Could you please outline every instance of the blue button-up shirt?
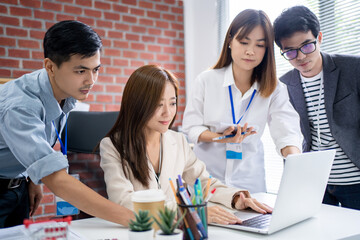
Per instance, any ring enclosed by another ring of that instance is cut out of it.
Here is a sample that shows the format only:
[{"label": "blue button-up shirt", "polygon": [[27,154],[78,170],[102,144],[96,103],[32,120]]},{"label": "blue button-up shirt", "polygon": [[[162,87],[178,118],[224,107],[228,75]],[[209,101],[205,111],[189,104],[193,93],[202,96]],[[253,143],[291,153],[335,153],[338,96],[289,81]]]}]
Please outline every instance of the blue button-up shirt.
[{"label": "blue button-up shirt", "polygon": [[66,119],[66,114],[75,107],[76,100],[72,98],[67,98],[62,109],[54,96],[46,69],[42,69],[26,75],[0,86],[0,178],[15,178],[26,172],[34,183],[39,183],[42,178],[60,170],[68,167],[68,162],[65,156],[60,152],[55,151],[52,147],[55,143],[57,139],[56,131],[52,123],[53,120],[56,127],[59,127],[61,132],[64,127]]}]

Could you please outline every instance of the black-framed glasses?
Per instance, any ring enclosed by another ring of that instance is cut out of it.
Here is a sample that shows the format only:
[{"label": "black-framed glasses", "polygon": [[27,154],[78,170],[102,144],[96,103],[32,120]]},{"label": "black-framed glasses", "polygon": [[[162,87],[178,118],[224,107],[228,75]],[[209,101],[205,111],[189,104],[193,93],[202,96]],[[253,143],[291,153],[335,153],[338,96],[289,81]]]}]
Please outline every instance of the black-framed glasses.
[{"label": "black-framed glasses", "polygon": [[298,51],[300,51],[304,54],[309,54],[315,51],[316,50],[316,46],[317,40],[315,40],[315,41],[307,43],[303,45],[299,48],[295,49],[291,49],[284,52],[281,52],[281,54],[284,58],[288,60],[292,60],[296,58],[298,55]]}]

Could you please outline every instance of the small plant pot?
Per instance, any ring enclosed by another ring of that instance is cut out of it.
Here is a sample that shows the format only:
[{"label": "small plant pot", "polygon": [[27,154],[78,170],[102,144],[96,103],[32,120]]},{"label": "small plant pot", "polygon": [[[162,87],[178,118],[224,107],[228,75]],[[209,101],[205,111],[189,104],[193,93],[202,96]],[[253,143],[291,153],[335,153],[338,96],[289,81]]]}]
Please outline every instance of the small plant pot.
[{"label": "small plant pot", "polygon": [[156,233],[156,238],[154,239],[159,240],[182,240],[183,238],[183,231],[179,229],[175,229],[173,234],[171,235],[166,235],[160,230],[159,229]]},{"label": "small plant pot", "polygon": [[139,232],[129,230],[128,232],[129,240],[153,240],[154,233],[154,229],[150,229],[152,230],[144,231],[137,231]]}]

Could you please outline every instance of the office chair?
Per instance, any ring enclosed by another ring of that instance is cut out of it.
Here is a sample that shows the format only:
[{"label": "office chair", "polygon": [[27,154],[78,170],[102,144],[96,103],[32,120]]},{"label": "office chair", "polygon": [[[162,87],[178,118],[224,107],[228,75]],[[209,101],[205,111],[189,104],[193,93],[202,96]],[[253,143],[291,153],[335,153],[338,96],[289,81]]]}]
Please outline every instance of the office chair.
[{"label": "office chair", "polygon": [[[68,152],[69,170],[69,174],[78,174],[81,182],[85,184],[101,195],[107,198],[106,187],[104,180],[103,172],[100,166],[99,148],[95,149],[99,143],[111,129],[117,118],[119,112],[96,112],[70,111],[67,122],[67,132],[68,144],[67,148]],[[78,215],[73,216],[74,219],[81,219],[91,217],[85,213],[81,211]],[[65,130],[62,133],[62,137],[63,143],[65,138]]]},{"label": "office chair", "polygon": [[[118,116],[118,112],[93,112],[77,111],[73,111],[69,113],[68,120],[68,130],[67,128],[68,134],[68,151],[72,152],[81,153],[99,153],[99,149],[94,149],[101,140],[110,130],[114,124]],[[65,131],[63,131],[62,135],[62,139],[64,139]]]}]

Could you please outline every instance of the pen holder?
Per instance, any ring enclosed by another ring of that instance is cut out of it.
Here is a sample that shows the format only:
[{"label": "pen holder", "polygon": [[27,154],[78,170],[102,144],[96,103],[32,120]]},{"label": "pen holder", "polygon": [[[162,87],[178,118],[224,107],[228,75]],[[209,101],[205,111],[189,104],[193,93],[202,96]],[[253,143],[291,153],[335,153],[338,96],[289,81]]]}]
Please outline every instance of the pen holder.
[{"label": "pen holder", "polygon": [[186,214],[184,219],[184,223],[182,227],[184,234],[184,238],[182,239],[191,240],[203,240],[208,239],[208,234],[207,211],[207,202],[205,202],[205,203],[193,205],[178,204],[181,215],[186,209]]}]

